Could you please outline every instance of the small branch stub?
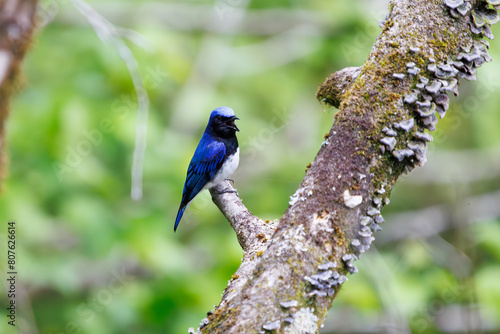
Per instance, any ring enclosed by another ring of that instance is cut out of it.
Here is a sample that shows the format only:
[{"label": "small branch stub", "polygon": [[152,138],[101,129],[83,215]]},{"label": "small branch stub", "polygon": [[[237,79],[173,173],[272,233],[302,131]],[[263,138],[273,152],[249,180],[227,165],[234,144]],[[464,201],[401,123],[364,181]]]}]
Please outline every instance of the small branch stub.
[{"label": "small branch stub", "polygon": [[330,75],[325,81],[319,88],[316,96],[319,101],[335,107],[339,108],[340,104],[343,99],[344,94],[349,90],[361,72],[362,67],[347,67]]}]

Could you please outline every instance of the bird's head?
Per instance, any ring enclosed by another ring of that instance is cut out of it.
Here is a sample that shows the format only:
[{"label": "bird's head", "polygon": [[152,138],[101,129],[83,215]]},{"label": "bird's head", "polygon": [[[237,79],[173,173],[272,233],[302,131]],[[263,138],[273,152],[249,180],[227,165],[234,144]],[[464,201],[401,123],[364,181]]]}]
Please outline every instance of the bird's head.
[{"label": "bird's head", "polygon": [[231,108],[222,106],[224,107],[219,107],[212,111],[209,122],[208,126],[213,133],[221,137],[225,137],[233,135],[239,130],[234,121],[240,119],[235,116],[234,112]]}]

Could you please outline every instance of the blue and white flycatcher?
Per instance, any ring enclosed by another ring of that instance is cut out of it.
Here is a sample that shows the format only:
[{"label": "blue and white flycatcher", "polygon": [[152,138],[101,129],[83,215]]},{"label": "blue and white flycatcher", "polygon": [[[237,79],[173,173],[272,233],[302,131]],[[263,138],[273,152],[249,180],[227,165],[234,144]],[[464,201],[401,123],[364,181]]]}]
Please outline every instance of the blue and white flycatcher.
[{"label": "blue and white flycatcher", "polygon": [[236,134],[239,130],[235,124],[235,120],[239,119],[231,108],[223,106],[217,108],[212,111],[206,128],[193,156],[188,168],[181,201],[174,227],[175,232],[184,212],[191,202],[202,190],[211,188],[231,175],[237,169],[239,162],[239,149]]}]

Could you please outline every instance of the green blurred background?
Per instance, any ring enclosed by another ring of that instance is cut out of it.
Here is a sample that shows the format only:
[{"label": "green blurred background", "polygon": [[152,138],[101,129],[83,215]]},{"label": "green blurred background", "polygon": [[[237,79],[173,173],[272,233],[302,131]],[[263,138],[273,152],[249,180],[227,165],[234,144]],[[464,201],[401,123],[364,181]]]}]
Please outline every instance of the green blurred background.
[{"label": "green blurred background", "polygon": [[[263,1],[226,0],[218,1],[90,1],[91,5],[118,28],[137,60],[150,100],[146,157],[144,161],[144,198],[138,202],[130,199],[130,178],[136,126],[136,98],[129,72],[115,49],[102,41],[70,2],[63,0],[41,1],[39,17],[47,24],[37,34],[25,61],[20,89],[13,99],[7,134],[10,168],[0,200],[0,253],[6,254],[7,221],[14,220],[17,228],[18,304],[18,328],[7,326],[5,280],[6,255],[1,255],[0,333],[128,333],[186,333],[188,327],[196,327],[218,301],[223,290],[240,263],[242,253],[232,229],[205,192],[194,201],[174,235],[173,226],[187,167],[211,110],[224,104],[233,108],[239,118],[241,156],[240,167],[234,176],[235,186],[248,208],[261,218],[274,219],[281,216],[330,127],[336,110],[319,105],[314,96],[317,88],[329,74],[347,66],[361,66],[380,30],[377,23],[387,13],[387,1]],[[497,333],[500,329],[500,95],[500,43],[491,41],[492,62],[481,67],[475,83],[461,82],[459,98],[453,98],[447,117],[439,122],[426,166],[401,179],[392,193],[390,205],[384,209],[385,227],[376,236],[375,246],[357,262],[359,273],[350,277],[335,302],[321,333]],[[492,29],[500,35],[500,24]]]}]

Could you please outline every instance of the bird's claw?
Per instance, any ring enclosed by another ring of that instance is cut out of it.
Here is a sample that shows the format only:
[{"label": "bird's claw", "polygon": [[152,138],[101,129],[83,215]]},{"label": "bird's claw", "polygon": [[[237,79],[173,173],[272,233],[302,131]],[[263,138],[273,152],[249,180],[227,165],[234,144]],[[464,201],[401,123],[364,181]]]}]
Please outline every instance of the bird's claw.
[{"label": "bird's claw", "polygon": [[234,180],[229,178],[225,178],[225,180],[232,182],[234,185]]},{"label": "bird's claw", "polygon": [[221,191],[220,191],[213,189],[213,190],[217,195],[221,195],[225,193],[235,193],[239,198],[238,194],[236,190],[228,190],[227,188],[225,189]]}]

